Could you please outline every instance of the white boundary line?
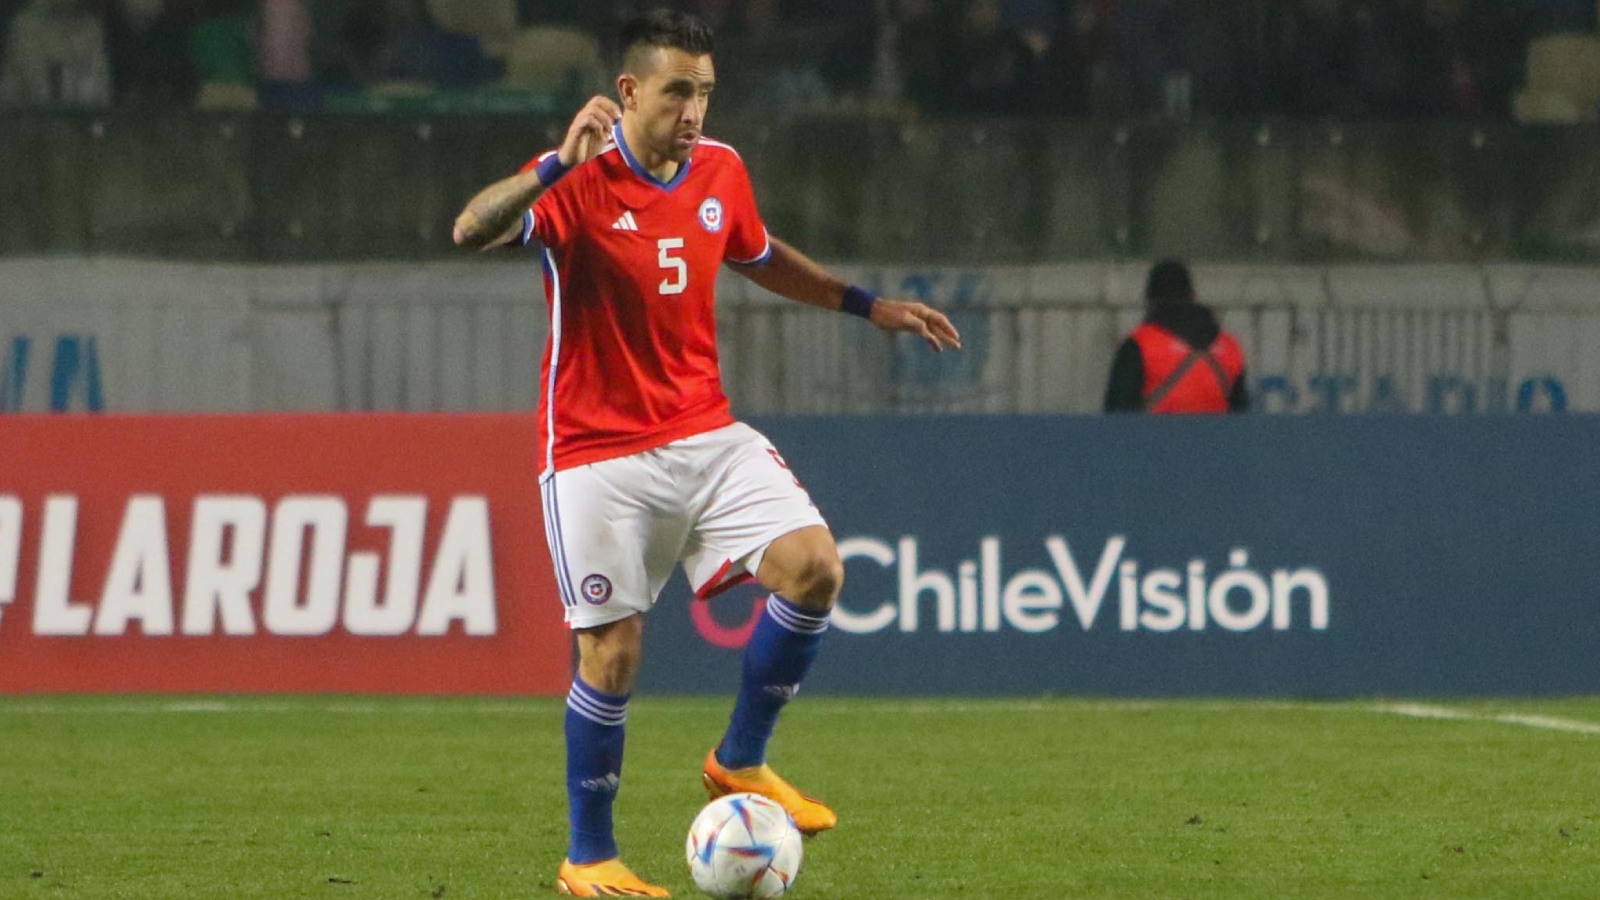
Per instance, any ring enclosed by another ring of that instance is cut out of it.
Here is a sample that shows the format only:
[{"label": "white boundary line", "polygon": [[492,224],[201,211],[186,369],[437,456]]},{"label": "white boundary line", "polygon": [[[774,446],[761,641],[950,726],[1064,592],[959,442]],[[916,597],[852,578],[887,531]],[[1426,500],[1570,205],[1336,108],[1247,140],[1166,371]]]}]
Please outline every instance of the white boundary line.
[{"label": "white boundary line", "polygon": [[1451,721],[1486,722],[1579,734],[1600,735],[1600,723],[1538,715],[1511,713],[1496,714],[1478,713],[1448,707],[1420,704],[1398,703],[1394,704],[1381,704],[1370,708],[1375,712],[1411,718],[1433,719]]},{"label": "white boundary line", "polygon": [[[1600,736],[1600,722],[1515,712],[1479,712],[1447,706],[1407,702],[1364,704],[1337,701],[1321,702],[1261,700],[1098,700],[1050,699],[942,700],[870,698],[871,703],[893,706],[895,713],[914,715],[945,713],[1046,713],[1064,710],[1105,712],[1161,710],[1233,714],[1254,711],[1357,712],[1438,721],[1488,723],[1575,734]],[[320,698],[237,697],[90,701],[84,702],[0,697],[0,715],[137,714],[321,713],[359,715],[386,713],[419,714],[485,714],[544,715],[558,708],[560,698],[427,698],[399,697],[382,700]],[[802,715],[854,714],[860,710],[809,706]],[[719,707],[732,703],[730,698],[681,698]]]}]

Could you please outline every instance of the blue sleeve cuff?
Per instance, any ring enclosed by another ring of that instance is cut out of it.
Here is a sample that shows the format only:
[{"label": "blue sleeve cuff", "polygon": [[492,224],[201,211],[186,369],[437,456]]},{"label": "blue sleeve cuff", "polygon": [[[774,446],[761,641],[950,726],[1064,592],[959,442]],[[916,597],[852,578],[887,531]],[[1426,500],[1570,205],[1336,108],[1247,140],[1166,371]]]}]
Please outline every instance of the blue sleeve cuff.
[{"label": "blue sleeve cuff", "polygon": [[553,152],[539,162],[535,169],[539,180],[547,189],[571,170],[561,162],[558,154]]},{"label": "blue sleeve cuff", "polygon": [[872,309],[879,298],[870,292],[858,286],[851,285],[844,292],[839,311],[864,318],[870,319]]}]

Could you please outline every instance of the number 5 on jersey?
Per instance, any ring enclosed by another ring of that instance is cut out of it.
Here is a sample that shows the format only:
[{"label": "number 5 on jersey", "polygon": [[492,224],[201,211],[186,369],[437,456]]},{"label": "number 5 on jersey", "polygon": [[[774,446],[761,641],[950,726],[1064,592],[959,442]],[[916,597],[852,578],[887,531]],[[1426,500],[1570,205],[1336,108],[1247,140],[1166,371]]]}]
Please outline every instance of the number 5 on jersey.
[{"label": "number 5 on jersey", "polygon": [[664,296],[680,294],[686,289],[688,278],[688,267],[686,261],[678,256],[674,256],[672,251],[681,251],[686,243],[682,237],[676,238],[662,238],[658,240],[658,261],[662,270],[671,273],[659,284],[659,293]]}]

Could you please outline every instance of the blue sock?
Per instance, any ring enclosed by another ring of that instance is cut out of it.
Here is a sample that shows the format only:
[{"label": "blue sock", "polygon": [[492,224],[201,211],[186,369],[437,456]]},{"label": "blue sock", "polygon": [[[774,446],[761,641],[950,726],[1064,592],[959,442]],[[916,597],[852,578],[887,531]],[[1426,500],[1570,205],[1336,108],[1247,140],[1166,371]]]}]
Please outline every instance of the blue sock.
[{"label": "blue sock", "polygon": [[620,783],[628,696],[604,694],[575,677],[568,695],[565,725],[567,749],[567,786],[569,802],[570,839],[568,859],[575,864],[591,863],[616,857],[618,852],[614,837],[612,807]]},{"label": "blue sock", "polygon": [[716,755],[722,765],[730,769],[764,764],[767,746],[782,708],[794,695],[820,649],[822,638],[828,626],[828,614],[817,615],[774,594],[770,597],[745,649],[741,685],[728,728]]}]

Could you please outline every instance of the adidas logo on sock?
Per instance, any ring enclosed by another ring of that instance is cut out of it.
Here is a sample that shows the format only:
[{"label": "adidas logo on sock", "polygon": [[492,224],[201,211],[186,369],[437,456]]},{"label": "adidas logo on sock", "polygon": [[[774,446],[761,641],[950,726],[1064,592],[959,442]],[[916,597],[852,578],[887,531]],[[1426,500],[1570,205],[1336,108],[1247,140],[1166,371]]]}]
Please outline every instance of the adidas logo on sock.
[{"label": "adidas logo on sock", "polygon": [[634,231],[638,231],[638,227],[631,211],[626,211],[611,227],[615,230]]}]

